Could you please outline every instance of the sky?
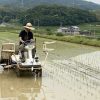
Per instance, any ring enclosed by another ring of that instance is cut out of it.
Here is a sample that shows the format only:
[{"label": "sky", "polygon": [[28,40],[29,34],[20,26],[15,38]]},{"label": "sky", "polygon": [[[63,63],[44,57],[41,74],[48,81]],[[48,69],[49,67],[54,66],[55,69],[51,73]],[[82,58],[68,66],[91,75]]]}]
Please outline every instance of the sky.
[{"label": "sky", "polygon": [[90,1],[95,3],[100,4],[100,0],[87,0],[85,1]]}]

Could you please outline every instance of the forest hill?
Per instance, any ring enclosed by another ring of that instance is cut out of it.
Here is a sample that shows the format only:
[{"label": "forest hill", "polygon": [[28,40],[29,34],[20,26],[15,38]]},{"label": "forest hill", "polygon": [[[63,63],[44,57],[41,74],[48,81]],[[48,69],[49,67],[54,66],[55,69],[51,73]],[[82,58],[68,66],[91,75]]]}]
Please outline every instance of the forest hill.
[{"label": "forest hill", "polygon": [[24,24],[28,22],[30,22],[34,25],[38,25],[39,22],[39,25],[44,26],[57,26],[61,24],[59,23],[63,23],[63,25],[76,25],[84,23],[94,22],[98,21],[98,20],[95,14],[94,13],[87,10],[80,9],[76,8],[61,6],[53,5],[50,6],[46,5],[39,5],[41,6],[36,6],[36,7],[24,10],[22,9],[19,10],[18,8],[16,9],[4,7],[2,8],[1,6],[0,11],[0,23],[5,22],[11,22],[9,21],[14,20],[22,24]]}]

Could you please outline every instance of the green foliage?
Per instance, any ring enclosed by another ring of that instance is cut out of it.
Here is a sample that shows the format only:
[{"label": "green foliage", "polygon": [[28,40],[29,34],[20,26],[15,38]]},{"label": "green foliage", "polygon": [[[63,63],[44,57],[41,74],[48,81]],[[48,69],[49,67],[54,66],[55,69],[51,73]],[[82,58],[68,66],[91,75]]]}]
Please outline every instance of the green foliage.
[{"label": "green foliage", "polygon": [[53,6],[41,5],[39,6],[38,6],[34,8],[32,8],[26,11],[24,15],[26,16],[22,16],[20,19],[20,23],[24,24],[24,23],[28,22],[32,22],[33,24],[38,25],[38,24],[42,26],[56,26],[60,25],[61,21],[63,24],[64,25],[76,25],[82,23],[80,24],[88,22],[93,22],[97,21],[96,16],[95,14],[86,10],[85,10],[74,8],[62,6],[52,5]]},{"label": "green foliage", "polygon": [[12,8],[8,6],[9,7],[1,7],[0,10],[0,14],[1,18],[2,18],[7,22],[8,22],[13,19],[18,21],[19,22],[24,25],[28,22],[30,22],[35,26],[59,26],[62,22],[63,26],[66,25],[76,25],[82,23],[80,24],[88,22],[89,24],[89,22],[93,22],[97,21],[96,15],[92,12],[90,12],[87,10],[85,10],[74,8],[62,6],[52,5],[51,6],[45,5],[39,5],[41,6],[36,6],[36,7],[25,10],[20,9],[19,11],[19,8]]},{"label": "green foliage", "polygon": [[46,28],[46,31],[49,32],[52,30],[50,28]]},{"label": "green foliage", "polygon": [[19,20],[20,17],[24,15],[22,14],[24,14],[22,10],[18,8],[12,8],[8,6],[3,6],[5,7],[0,7],[0,15],[2,19],[2,21],[9,22],[11,20]]},{"label": "green foliage", "polygon": [[47,32],[47,35],[53,35],[55,33],[49,32]]},{"label": "green foliage", "polygon": [[4,22],[9,22],[10,21],[10,17],[9,16],[5,16],[3,19]]},{"label": "green foliage", "polygon": [[100,23],[100,9],[98,10],[93,11],[95,12],[97,17],[99,20]]},{"label": "green foliage", "polygon": [[2,23],[2,19],[3,19],[1,15],[0,16],[0,23]]},{"label": "green foliage", "polygon": [[62,33],[56,33],[56,36],[64,36],[64,34]]}]

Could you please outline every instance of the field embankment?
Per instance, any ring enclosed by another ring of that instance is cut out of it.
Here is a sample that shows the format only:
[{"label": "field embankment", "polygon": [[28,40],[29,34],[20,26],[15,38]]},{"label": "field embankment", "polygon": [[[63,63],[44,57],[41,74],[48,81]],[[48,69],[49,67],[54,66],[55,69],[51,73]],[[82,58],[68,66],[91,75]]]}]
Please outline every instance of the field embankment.
[{"label": "field embankment", "polygon": [[100,39],[96,39],[83,36],[63,36],[49,35],[39,34],[35,34],[36,37],[40,37],[50,39],[61,41],[74,43],[86,45],[93,46],[100,47]]}]

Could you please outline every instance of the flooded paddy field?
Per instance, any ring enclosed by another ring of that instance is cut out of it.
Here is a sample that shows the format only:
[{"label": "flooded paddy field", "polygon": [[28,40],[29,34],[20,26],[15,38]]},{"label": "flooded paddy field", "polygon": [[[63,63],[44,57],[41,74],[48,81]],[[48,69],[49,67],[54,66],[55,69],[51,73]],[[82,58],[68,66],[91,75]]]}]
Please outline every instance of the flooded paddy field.
[{"label": "flooded paddy field", "polygon": [[[85,57],[83,56],[78,56],[83,54],[95,52],[100,50],[100,48],[75,44],[56,41],[57,42],[51,45],[48,45],[48,48],[54,48],[55,50],[50,52],[46,63],[44,67],[43,65],[43,74],[41,78],[37,78],[31,75],[26,75],[26,74],[20,77],[17,77],[15,72],[11,69],[12,70],[6,70],[1,74],[0,75],[0,100],[100,100],[100,77],[99,79],[100,74],[100,70],[98,68],[98,71],[93,69],[93,71],[91,66],[87,66],[87,65],[81,63],[75,62],[75,56],[78,60],[77,56],[81,57]],[[45,55],[42,49],[42,45],[44,41],[53,41],[51,40],[50,40],[42,38],[37,38],[37,54],[39,57],[42,64],[42,66],[44,61]],[[17,42],[18,40],[17,38],[13,40],[13,35],[12,37],[9,36],[7,41],[11,41],[12,42],[16,40]],[[3,41],[7,40],[3,38],[0,40],[0,44],[3,39]],[[93,61],[96,57],[94,55]]]}]

